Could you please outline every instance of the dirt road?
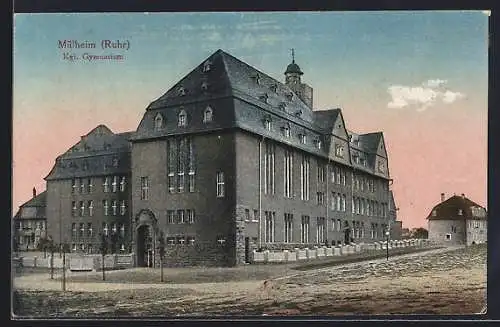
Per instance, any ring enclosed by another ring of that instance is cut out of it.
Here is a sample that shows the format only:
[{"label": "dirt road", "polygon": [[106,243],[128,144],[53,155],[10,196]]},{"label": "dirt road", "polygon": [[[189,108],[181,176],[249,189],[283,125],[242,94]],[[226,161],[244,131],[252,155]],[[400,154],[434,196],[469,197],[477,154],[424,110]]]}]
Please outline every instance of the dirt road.
[{"label": "dirt road", "polygon": [[144,284],[88,282],[72,282],[67,284],[68,293],[59,292],[61,285],[59,281],[47,281],[47,274],[23,276],[15,279],[17,309],[18,315],[87,317],[92,316],[171,316],[188,315],[192,316],[207,315],[310,315],[377,314],[391,313],[396,314],[413,313],[470,314],[479,312],[485,302],[486,272],[486,246],[478,246],[465,249],[440,249],[422,253],[405,255],[388,260],[381,259],[305,271],[287,271],[283,274],[273,276],[265,281],[251,280],[220,283]]}]

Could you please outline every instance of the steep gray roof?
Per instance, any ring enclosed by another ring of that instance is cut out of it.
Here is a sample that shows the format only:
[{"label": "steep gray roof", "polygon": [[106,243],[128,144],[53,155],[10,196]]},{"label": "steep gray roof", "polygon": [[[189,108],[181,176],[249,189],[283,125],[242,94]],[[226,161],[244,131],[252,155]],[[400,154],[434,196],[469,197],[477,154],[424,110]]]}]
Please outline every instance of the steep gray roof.
[{"label": "steep gray roof", "polygon": [[45,178],[46,181],[51,180],[113,174],[125,174],[130,172],[130,158],[131,146],[129,139],[133,134],[133,132],[128,132],[116,134],[104,125],[99,125],[87,134],[81,137],[81,140],[73,146],[66,152],[58,157],[51,171]]},{"label": "steep gray roof", "polygon": [[[334,124],[338,117],[342,116],[341,109],[313,110],[309,107],[285,84],[219,49],[196,67],[166,92],[149,105],[134,135],[130,139],[133,143],[173,135],[188,133],[198,133],[230,128],[238,128],[267,137],[317,155],[350,165],[349,158],[341,160],[330,154],[330,145],[338,136],[334,131]],[[375,138],[378,134],[362,136],[369,147],[359,149],[368,153],[376,151]],[[213,110],[214,120],[209,123],[203,123],[203,112],[209,106]],[[187,126],[178,126],[178,117],[181,112],[186,113]],[[264,121],[272,120],[272,131],[266,130]],[[290,126],[291,137],[284,137],[283,129]],[[299,143],[300,135],[307,135],[307,144]],[[158,116],[162,122],[161,127],[155,127],[155,120]],[[374,167],[359,167],[359,169],[373,172]],[[324,146],[316,148],[319,140]],[[347,156],[350,152],[348,147],[345,151]]]},{"label": "steep gray roof", "polygon": [[43,190],[43,192],[31,199],[21,205],[19,210],[14,217],[14,219],[37,219],[37,218],[41,219],[46,218],[45,211],[46,206],[47,202],[47,192]]}]

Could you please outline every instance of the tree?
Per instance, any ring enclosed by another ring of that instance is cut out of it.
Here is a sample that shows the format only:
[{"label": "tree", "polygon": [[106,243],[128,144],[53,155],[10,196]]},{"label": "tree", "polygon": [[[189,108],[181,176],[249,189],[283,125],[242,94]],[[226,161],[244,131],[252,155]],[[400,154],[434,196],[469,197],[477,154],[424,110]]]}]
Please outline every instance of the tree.
[{"label": "tree", "polygon": [[101,241],[100,250],[102,257],[102,264],[103,282],[105,279],[105,257],[108,252],[108,238],[103,232],[101,235]]},{"label": "tree", "polygon": [[428,233],[427,229],[421,227],[413,229],[411,234],[412,236],[412,238],[423,239],[427,239],[428,237]]},{"label": "tree", "polygon": [[161,277],[161,281],[162,283],[164,279],[163,276],[163,261],[165,254],[165,242],[164,233],[162,232],[161,231],[158,242],[159,243],[158,248],[160,260],[160,267]]}]

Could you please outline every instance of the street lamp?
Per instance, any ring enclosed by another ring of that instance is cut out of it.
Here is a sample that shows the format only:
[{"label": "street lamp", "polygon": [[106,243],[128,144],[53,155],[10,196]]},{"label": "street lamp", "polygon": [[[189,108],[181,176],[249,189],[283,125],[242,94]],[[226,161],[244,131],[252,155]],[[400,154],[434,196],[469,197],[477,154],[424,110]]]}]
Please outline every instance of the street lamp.
[{"label": "street lamp", "polygon": [[386,258],[388,261],[389,257],[389,237],[390,233],[388,229],[385,234],[386,234]]}]

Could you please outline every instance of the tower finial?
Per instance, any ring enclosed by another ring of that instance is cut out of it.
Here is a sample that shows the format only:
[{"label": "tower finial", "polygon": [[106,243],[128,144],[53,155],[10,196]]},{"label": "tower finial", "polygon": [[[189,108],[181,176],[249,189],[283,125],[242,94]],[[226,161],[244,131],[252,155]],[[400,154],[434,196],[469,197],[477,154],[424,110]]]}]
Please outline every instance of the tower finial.
[{"label": "tower finial", "polygon": [[295,59],[294,61],[295,55],[294,50],[295,49],[291,48],[292,62],[293,63],[295,63]]}]

